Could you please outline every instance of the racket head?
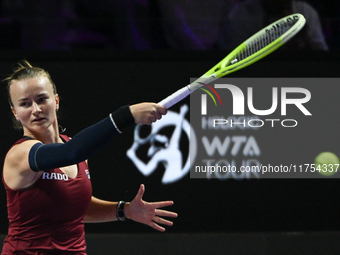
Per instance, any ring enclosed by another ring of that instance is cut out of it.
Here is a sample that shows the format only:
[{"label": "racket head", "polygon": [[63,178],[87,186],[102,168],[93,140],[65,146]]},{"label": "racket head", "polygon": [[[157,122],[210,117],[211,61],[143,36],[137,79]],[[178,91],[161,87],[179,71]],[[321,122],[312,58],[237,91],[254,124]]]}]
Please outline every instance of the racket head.
[{"label": "racket head", "polygon": [[306,22],[305,18],[301,14],[297,13],[285,17],[267,26],[249,38],[236,48],[227,56],[202,76],[190,84],[174,93],[158,103],[168,108],[175,104],[190,94],[197,89],[215,80],[245,67],[261,59],[274,51],[288,41],[300,31]]},{"label": "racket head", "polygon": [[296,13],[282,18],[260,30],[237,47],[221,61],[202,76],[201,78],[215,77],[220,78],[230,73],[234,72],[247,66],[261,59],[274,51],[290,40],[293,37],[302,29],[306,22],[305,18],[302,14]]}]

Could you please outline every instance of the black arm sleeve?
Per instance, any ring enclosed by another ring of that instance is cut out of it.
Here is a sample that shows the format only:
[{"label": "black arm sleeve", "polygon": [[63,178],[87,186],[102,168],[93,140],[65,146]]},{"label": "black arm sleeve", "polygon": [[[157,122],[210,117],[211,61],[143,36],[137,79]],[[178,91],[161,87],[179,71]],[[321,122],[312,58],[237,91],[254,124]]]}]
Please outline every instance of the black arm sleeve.
[{"label": "black arm sleeve", "polygon": [[97,123],[79,132],[69,141],[65,143],[46,144],[36,143],[31,149],[29,153],[29,162],[30,168],[34,171],[43,171],[78,163],[87,159],[107,145],[117,134],[121,133],[121,130],[134,123],[134,119],[128,106],[123,106],[108,117]]}]

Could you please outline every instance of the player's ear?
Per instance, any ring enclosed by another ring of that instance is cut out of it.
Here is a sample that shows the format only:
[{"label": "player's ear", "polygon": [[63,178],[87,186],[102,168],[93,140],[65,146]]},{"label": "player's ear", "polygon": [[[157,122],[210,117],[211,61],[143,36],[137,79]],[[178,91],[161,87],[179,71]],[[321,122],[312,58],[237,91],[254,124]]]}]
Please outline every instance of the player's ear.
[{"label": "player's ear", "polygon": [[59,105],[60,99],[58,94],[55,94],[55,99],[56,107],[56,111],[60,110],[59,109]]},{"label": "player's ear", "polygon": [[19,121],[19,119],[13,106],[11,106],[11,110],[15,118]]}]

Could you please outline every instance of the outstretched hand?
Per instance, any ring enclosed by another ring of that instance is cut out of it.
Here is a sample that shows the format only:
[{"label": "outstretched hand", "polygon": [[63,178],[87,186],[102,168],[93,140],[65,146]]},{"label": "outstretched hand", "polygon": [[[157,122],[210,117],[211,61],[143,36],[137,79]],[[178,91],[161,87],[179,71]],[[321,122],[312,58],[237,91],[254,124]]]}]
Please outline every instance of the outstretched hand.
[{"label": "outstretched hand", "polygon": [[163,114],[164,116],[167,112],[167,109],[162,106],[155,103],[140,103],[138,104],[132,105],[130,106],[130,110],[135,120],[136,125],[137,124],[147,124],[149,125],[157,120],[161,119]]},{"label": "outstretched hand", "polygon": [[158,209],[167,206],[173,205],[173,201],[168,201],[154,202],[150,203],[142,200],[145,191],[145,187],[142,183],[135,198],[130,203],[125,206],[125,211],[126,217],[137,222],[145,224],[159,231],[164,232],[165,228],[159,225],[160,224],[168,226],[172,226],[174,223],[161,217],[169,217],[176,218],[178,213],[171,212],[166,210]]}]

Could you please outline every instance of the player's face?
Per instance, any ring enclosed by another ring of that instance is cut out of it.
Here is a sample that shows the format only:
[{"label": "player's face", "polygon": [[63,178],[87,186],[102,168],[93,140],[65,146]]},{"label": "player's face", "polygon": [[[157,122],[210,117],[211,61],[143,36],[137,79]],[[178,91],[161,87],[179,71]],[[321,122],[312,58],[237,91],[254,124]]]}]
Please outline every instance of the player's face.
[{"label": "player's face", "polygon": [[13,105],[11,108],[16,119],[20,121],[24,128],[33,133],[39,132],[37,133],[43,132],[53,124],[57,124],[57,119],[56,112],[59,106],[59,97],[53,93],[53,87],[49,80],[44,76],[37,76],[39,77],[30,78],[11,82],[10,89],[10,94]]}]

